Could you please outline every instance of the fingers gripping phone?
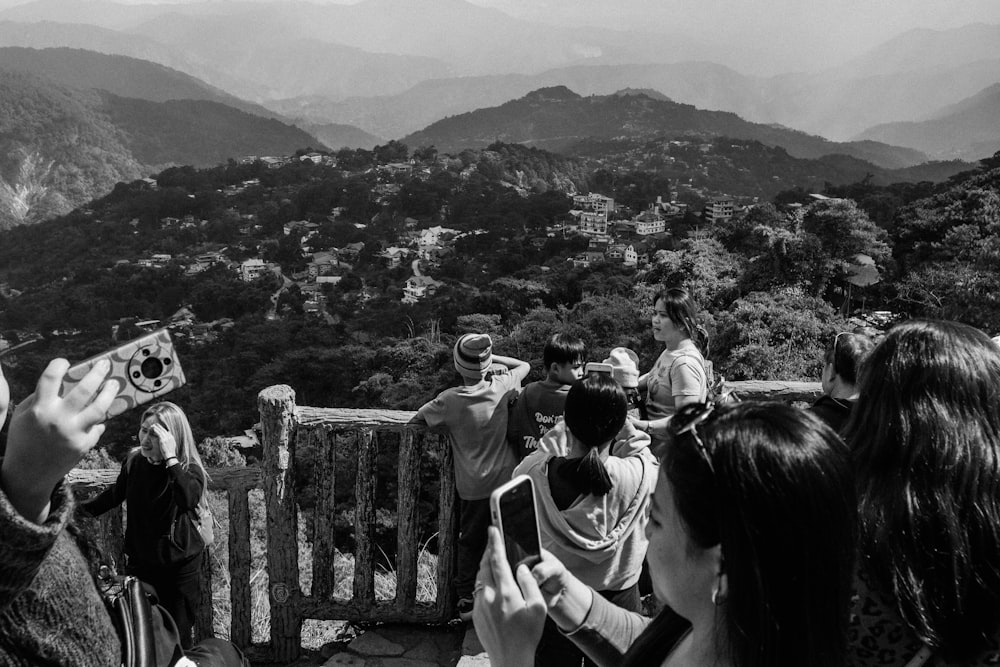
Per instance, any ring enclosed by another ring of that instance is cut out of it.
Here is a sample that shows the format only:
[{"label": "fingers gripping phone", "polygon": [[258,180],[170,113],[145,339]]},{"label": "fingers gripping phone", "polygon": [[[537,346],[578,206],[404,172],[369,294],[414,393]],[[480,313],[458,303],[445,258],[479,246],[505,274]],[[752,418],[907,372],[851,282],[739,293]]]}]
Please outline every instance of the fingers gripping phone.
[{"label": "fingers gripping phone", "polygon": [[541,560],[540,540],[533,484],[531,478],[525,475],[519,475],[495,490],[491,495],[490,502],[492,521],[501,533],[508,561],[513,573],[522,562],[530,568]]},{"label": "fingers gripping phone", "polygon": [[148,402],[184,385],[186,380],[169,333],[166,329],[160,329],[149,334],[126,343],[116,348],[94,356],[71,367],[65,375],[61,395],[65,396],[88,372],[99,361],[106,358],[110,363],[110,369],[105,381],[116,379],[120,388],[108,411],[107,418],[113,417],[130,409]]}]

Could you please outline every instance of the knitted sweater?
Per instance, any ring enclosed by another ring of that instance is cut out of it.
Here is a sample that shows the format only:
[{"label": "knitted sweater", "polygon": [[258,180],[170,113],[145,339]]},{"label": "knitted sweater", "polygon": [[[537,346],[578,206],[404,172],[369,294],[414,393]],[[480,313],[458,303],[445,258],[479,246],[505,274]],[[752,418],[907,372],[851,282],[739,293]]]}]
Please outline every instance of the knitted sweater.
[{"label": "knitted sweater", "polygon": [[0,489],[0,665],[17,667],[33,665],[118,667],[121,663],[121,645],[112,620],[94,584],[87,562],[76,543],[65,529],[73,511],[72,496],[66,484],[60,484],[53,494],[50,515],[43,525],[38,525],[20,516]]}]

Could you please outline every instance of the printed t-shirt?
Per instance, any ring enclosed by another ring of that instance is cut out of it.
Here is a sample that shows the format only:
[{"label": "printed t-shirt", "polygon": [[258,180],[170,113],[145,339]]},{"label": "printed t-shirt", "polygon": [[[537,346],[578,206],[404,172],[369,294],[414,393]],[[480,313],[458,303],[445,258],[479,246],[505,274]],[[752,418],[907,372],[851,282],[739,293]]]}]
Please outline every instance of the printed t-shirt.
[{"label": "printed t-shirt", "polygon": [[514,375],[496,375],[475,385],[448,388],[421,408],[419,413],[430,427],[446,425],[452,437],[457,491],[463,500],[475,500],[487,498],[493,490],[511,478],[511,473],[517,462],[514,453],[506,440],[508,417],[507,405],[519,386],[519,381]]},{"label": "printed t-shirt", "polygon": [[539,439],[563,417],[569,386],[547,380],[542,380],[528,384],[515,401],[511,409],[507,433],[508,441],[514,449],[518,460],[522,459],[537,450]]},{"label": "printed t-shirt", "polygon": [[674,351],[666,350],[660,355],[647,375],[647,411],[650,420],[661,419],[675,414],[674,399],[679,396],[694,396],[703,402],[707,397],[707,378],[704,359],[697,347],[691,341],[686,341]]}]

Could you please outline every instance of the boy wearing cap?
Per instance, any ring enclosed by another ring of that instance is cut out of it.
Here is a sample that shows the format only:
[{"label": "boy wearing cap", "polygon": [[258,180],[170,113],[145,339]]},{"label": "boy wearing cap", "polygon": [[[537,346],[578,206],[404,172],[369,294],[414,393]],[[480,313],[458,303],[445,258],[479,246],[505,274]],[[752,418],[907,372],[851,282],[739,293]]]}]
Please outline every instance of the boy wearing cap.
[{"label": "boy wearing cap", "polygon": [[[413,421],[433,427],[445,425],[452,437],[456,485],[459,497],[460,532],[457,547],[457,569],[455,581],[459,613],[464,621],[471,617],[474,584],[478,566],[487,542],[487,529],[490,523],[489,497],[492,491],[511,478],[511,474],[517,462],[511,449],[506,442],[508,416],[507,405],[530,370],[529,363],[492,353],[492,341],[487,334],[468,333],[458,339],[453,352],[454,364],[463,381],[463,385],[447,389],[418,410]],[[510,372],[505,374],[487,373],[493,363],[505,366]]]},{"label": "boy wearing cap", "polygon": [[549,338],[543,349],[543,362],[546,374],[545,378],[527,385],[511,407],[507,438],[519,461],[537,450],[538,440],[563,417],[566,398],[570,385],[582,378],[586,350],[584,342],[577,337],[559,333]]}]

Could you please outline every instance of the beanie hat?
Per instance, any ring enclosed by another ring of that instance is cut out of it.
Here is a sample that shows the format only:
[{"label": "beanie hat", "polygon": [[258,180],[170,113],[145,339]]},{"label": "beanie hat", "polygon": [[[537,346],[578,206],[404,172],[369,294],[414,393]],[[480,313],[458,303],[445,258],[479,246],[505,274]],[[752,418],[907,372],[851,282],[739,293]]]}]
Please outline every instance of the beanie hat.
[{"label": "beanie hat", "polygon": [[618,347],[611,350],[607,359],[603,362],[612,366],[612,377],[624,388],[633,388],[638,387],[639,374],[638,369],[638,356],[630,349],[623,347]]},{"label": "beanie hat", "polygon": [[492,342],[490,336],[486,334],[468,333],[459,338],[454,348],[454,364],[458,373],[464,377],[471,379],[482,379],[492,363]]}]

